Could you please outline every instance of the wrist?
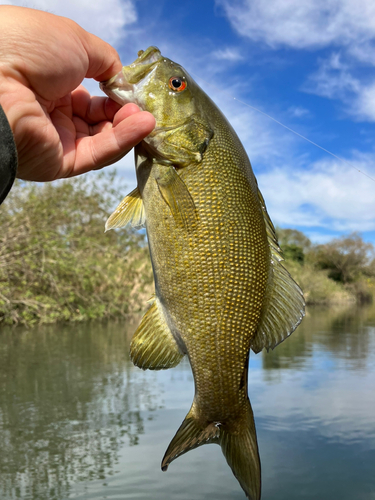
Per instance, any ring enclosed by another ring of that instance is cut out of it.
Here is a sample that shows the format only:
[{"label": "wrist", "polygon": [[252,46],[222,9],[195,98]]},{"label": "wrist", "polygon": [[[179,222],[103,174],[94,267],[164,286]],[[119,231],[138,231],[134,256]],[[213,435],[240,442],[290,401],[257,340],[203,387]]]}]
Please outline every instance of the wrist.
[{"label": "wrist", "polygon": [[16,140],[16,131],[18,127],[18,124],[23,116],[27,113],[28,101],[31,102],[31,97],[35,95],[32,92],[27,86],[26,84],[21,82],[19,77],[13,76],[10,68],[5,68],[0,67],[0,103],[7,118],[12,131]]},{"label": "wrist", "polygon": [[5,74],[4,70],[0,69],[0,104],[7,118],[11,128],[13,132],[15,127],[16,113],[15,109],[16,105],[16,85],[12,81],[9,76]]}]

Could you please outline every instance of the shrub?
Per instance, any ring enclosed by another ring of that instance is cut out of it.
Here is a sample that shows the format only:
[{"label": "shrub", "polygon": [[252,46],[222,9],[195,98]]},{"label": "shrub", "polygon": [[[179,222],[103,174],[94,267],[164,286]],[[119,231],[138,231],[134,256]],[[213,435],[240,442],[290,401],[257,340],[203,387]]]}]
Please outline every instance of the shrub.
[{"label": "shrub", "polygon": [[104,233],[104,224],[114,205],[126,194],[120,184],[114,172],[97,174],[43,185],[18,182],[0,209],[1,223],[0,248],[0,324],[22,324],[49,323],[62,320],[77,321],[121,315],[140,309],[152,291],[152,276],[145,236],[130,229],[125,229]]}]

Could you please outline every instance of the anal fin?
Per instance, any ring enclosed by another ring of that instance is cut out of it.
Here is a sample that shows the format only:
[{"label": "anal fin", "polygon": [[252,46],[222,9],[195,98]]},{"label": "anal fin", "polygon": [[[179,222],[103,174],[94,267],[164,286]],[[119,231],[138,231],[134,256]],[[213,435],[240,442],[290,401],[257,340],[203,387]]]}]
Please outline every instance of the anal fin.
[{"label": "anal fin", "polygon": [[108,219],[105,226],[105,231],[112,229],[124,227],[129,223],[137,230],[145,226],[145,212],[141,196],[138,187],[125,197]]},{"label": "anal fin", "polygon": [[133,363],[140,368],[154,370],[171,368],[177,365],[181,360],[184,355],[180,350],[164,318],[163,314],[156,298],[143,317],[139,326],[133,336],[130,347],[130,356]]}]

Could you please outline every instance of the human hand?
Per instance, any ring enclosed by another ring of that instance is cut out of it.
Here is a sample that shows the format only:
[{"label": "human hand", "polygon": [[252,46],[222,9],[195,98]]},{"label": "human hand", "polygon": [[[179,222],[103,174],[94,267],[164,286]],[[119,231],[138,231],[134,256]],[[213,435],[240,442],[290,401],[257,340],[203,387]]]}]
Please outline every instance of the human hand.
[{"label": "human hand", "polygon": [[18,177],[26,180],[45,181],[78,175],[93,169],[99,169],[117,161],[153,130],[156,122],[150,113],[141,110],[134,104],[129,104],[120,109],[119,105],[107,97],[92,97],[80,84],[85,77],[100,81],[107,80],[121,70],[122,65],[115,49],[97,37],[87,32],[71,20],[41,11],[13,6],[0,6],[0,101],[12,129],[18,152]]}]

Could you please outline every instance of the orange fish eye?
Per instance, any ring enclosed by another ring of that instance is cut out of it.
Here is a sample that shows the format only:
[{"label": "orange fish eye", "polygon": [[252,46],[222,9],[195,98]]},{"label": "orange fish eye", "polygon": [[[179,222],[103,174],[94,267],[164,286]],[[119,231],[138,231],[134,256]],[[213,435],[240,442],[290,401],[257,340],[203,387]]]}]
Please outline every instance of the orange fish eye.
[{"label": "orange fish eye", "polygon": [[169,81],[169,86],[173,91],[177,92],[181,92],[186,89],[187,84],[185,80],[181,77],[171,77]]}]

